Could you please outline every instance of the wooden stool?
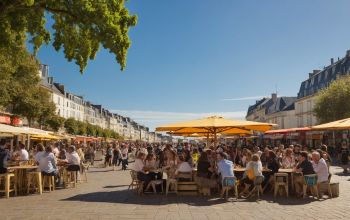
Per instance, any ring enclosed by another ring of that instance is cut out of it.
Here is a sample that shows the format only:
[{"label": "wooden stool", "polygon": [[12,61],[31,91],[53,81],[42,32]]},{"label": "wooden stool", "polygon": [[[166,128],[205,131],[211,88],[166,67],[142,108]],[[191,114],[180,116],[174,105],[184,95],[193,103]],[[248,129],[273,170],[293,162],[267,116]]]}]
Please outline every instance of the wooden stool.
[{"label": "wooden stool", "polygon": [[264,176],[256,176],[254,180],[254,187],[249,193],[247,197],[247,198],[251,196],[252,195],[256,192],[257,194],[258,199],[260,199],[260,194],[263,194],[263,190],[261,185],[264,179]]},{"label": "wooden stool", "polygon": [[42,175],[40,171],[31,171],[33,172],[29,172],[26,174],[27,180],[27,194],[29,194],[30,189],[33,189],[40,194],[42,194]]},{"label": "wooden stool", "polygon": [[229,190],[233,188],[235,193],[236,198],[237,200],[239,196],[238,191],[237,182],[236,177],[225,177],[223,181],[223,186],[222,197],[225,192],[225,196],[226,200],[228,198],[228,194]]},{"label": "wooden stool", "polygon": [[45,187],[48,187],[49,188],[49,192],[56,190],[55,189],[55,180],[54,176],[44,175],[43,176],[43,180],[42,187],[43,191]]},{"label": "wooden stool", "polygon": [[65,188],[69,187],[68,186],[68,185],[72,185],[74,189],[76,187],[77,177],[77,172],[79,171],[66,171],[65,180]]},{"label": "wooden stool", "polygon": [[289,197],[289,187],[288,174],[286,173],[275,173],[274,176],[274,185],[275,183],[274,190],[274,197],[276,197],[279,189],[281,186],[284,187],[287,197]]},{"label": "wooden stool", "polygon": [[[175,179],[167,179],[166,182],[166,195],[168,195],[168,193],[174,193],[178,194],[178,189],[177,191],[178,187],[177,180]],[[173,190],[169,190],[171,191],[168,190],[172,188],[173,186]]]},{"label": "wooden stool", "polygon": [[[3,180],[4,182],[4,190],[0,189],[0,192],[5,192],[5,197],[8,198],[9,198],[9,196],[10,192],[14,191],[15,192],[15,196],[17,196],[17,192],[16,179],[14,174],[12,173],[7,173],[3,174],[0,174],[0,185]],[[12,184],[13,186],[11,189],[11,179],[13,180]]]},{"label": "wooden stool", "polygon": [[311,174],[313,175],[304,175],[303,193],[303,198],[306,198],[307,194],[307,188],[310,188],[312,192],[313,198],[315,195],[318,199],[319,197],[317,183],[317,175],[315,174]]},{"label": "wooden stool", "polygon": [[332,198],[333,197],[331,187],[331,185],[329,181],[324,182],[318,183],[318,188],[319,196],[322,197],[324,192],[325,191],[326,191],[329,198]]},{"label": "wooden stool", "polygon": [[90,165],[88,164],[82,163],[81,165],[81,169],[80,182],[83,182],[87,183],[88,181],[87,176],[87,172],[86,172],[89,168]]}]

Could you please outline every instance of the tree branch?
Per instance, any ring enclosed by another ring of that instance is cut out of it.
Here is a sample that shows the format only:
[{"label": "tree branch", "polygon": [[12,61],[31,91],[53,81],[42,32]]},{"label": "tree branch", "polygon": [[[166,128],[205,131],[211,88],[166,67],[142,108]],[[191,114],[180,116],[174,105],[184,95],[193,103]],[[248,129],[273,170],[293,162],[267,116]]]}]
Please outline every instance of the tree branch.
[{"label": "tree branch", "polygon": [[65,14],[72,17],[76,19],[78,18],[77,16],[73,14],[69,11],[61,9],[57,9],[48,7],[45,5],[40,5],[39,7],[43,9],[48,11],[49,12],[57,14],[57,13],[60,14]]}]

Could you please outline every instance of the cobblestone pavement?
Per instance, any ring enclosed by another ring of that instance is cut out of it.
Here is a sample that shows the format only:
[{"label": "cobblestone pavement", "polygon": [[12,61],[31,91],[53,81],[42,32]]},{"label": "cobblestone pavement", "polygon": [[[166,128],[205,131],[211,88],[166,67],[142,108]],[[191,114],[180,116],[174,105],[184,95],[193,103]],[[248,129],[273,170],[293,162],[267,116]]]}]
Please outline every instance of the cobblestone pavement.
[{"label": "cobblestone pavement", "polygon": [[[162,195],[150,195],[138,196],[133,192],[127,190],[130,179],[128,171],[113,171],[109,168],[90,168],[88,175],[89,182],[80,184],[74,189],[57,190],[51,193],[45,192],[42,196],[35,195],[12,197],[8,199],[0,198],[0,219],[83,219],[153,219],[181,219],[185,220],[190,219],[198,220],[213,219],[329,219],[350,219],[350,176],[338,175],[333,175],[333,182],[340,182],[340,197],[331,199],[318,200],[308,199],[286,198],[278,197],[275,201],[272,195],[263,195],[261,201],[240,199],[236,202],[234,199],[227,201],[220,199],[197,196],[179,196],[173,195],[166,197]],[[332,173],[340,173],[342,169],[332,166]]]}]

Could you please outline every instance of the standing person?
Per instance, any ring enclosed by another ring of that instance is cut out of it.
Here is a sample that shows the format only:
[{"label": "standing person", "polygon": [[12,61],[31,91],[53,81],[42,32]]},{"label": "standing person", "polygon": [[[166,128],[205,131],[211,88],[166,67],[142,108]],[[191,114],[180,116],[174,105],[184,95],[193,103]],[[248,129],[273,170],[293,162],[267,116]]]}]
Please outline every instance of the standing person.
[{"label": "standing person", "polygon": [[112,151],[112,148],[109,144],[108,146],[105,157],[105,167],[109,167],[111,165],[112,153],[113,155]]},{"label": "standing person", "polygon": [[347,145],[345,141],[344,143],[343,141],[340,153],[341,158],[341,162],[343,169],[343,173],[345,173],[345,174],[349,172],[348,170],[349,156],[349,150]]},{"label": "standing person", "polygon": [[121,153],[118,146],[115,146],[113,150],[113,170],[115,170],[115,167],[118,166],[118,162],[121,156]]},{"label": "standing person", "polygon": [[10,154],[8,149],[6,149],[6,140],[2,139],[0,141],[0,174],[7,173],[7,163],[9,159],[10,161]]},{"label": "standing person", "polygon": [[89,146],[88,152],[90,157],[90,161],[91,165],[94,165],[95,155],[96,151],[94,146],[93,143],[90,143],[90,148]]},{"label": "standing person", "polygon": [[121,151],[122,168],[122,170],[126,170],[126,169],[128,166],[128,148],[124,145]]}]

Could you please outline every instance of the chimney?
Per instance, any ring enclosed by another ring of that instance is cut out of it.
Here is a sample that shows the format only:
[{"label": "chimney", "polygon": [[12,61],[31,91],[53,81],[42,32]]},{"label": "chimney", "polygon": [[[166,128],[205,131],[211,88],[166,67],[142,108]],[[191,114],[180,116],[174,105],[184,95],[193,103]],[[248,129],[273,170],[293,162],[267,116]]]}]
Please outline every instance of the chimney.
[{"label": "chimney", "polygon": [[331,65],[335,64],[334,63],[334,58],[331,58]]},{"label": "chimney", "polygon": [[272,93],[271,97],[274,103],[275,102],[277,101],[277,93]]},{"label": "chimney", "polygon": [[322,70],[313,70],[313,75],[314,75],[320,72]]},{"label": "chimney", "polygon": [[350,57],[350,50],[347,50],[346,55],[346,57]]}]

